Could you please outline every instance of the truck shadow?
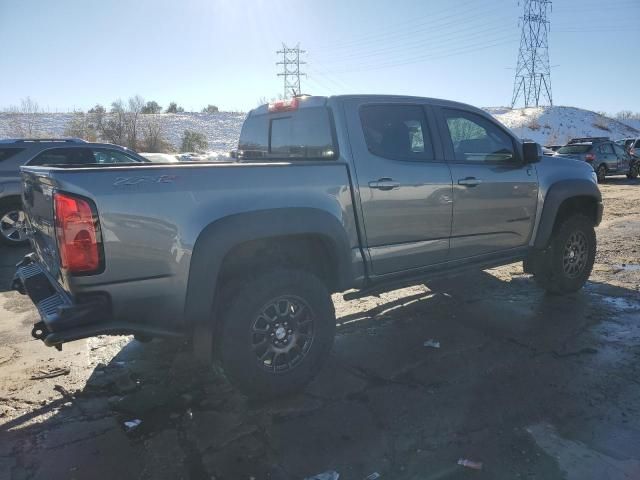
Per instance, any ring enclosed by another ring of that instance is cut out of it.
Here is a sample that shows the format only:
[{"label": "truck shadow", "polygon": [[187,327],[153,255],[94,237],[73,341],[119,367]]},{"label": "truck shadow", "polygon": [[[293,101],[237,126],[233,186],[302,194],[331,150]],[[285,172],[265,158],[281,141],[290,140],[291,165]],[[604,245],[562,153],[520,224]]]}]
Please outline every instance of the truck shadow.
[{"label": "truck shadow", "polygon": [[8,247],[0,244],[0,292],[8,291],[10,288],[10,283],[16,270],[15,266],[30,250],[28,246],[22,247]]},{"label": "truck shadow", "polygon": [[[504,454],[540,478],[562,478],[556,462],[540,452],[524,429],[543,420],[560,423],[569,419],[580,421],[599,411],[586,385],[620,373],[620,365],[640,338],[640,327],[630,319],[640,310],[637,291],[592,281],[581,293],[555,298],[535,289],[529,276],[515,275],[506,282],[487,272],[438,283],[437,289],[403,296],[402,290],[340,318],[336,343],[324,369],[302,394],[269,402],[249,401],[230,386],[220,368],[197,365],[181,343],[128,341],[123,347],[104,344],[107,361],[95,367],[84,387],[72,393],[59,389],[63,396],[0,426],[0,445],[11,445],[10,453],[32,478],[67,478],[70,471],[78,478],[220,478],[248,478],[297,479],[328,470],[340,471],[340,479],[362,479],[376,470],[386,478],[454,478],[463,474],[454,463],[460,455],[495,463],[481,478],[502,478],[495,469]],[[613,398],[623,385],[612,380],[607,385]],[[513,456],[514,449],[532,454]],[[620,337],[622,330],[633,332]]]}]

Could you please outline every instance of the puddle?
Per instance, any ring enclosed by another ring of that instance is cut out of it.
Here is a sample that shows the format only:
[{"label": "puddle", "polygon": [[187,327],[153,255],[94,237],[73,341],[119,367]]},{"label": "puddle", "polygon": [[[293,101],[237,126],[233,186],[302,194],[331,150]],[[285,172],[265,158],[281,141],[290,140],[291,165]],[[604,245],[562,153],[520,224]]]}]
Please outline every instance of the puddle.
[{"label": "puddle", "polygon": [[615,265],[614,264],[613,269],[618,272],[625,271],[640,271],[640,265],[636,264],[624,264],[622,265]]},{"label": "puddle", "polygon": [[594,294],[600,297],[601,301],[610,306],[622,311],[635,310],[640,309],[640,302],[636,301],[623,297],[616,297],[608,296],[600,294]]},{"label": "puddle", "polygon": [[556,459],[561,470],[563,470],[568,480],[636,479],[640,468],[640,462],[635,459],[617,459],[593,449],[584,443],[567,439],[559,435],[553,426],[548,424],[538,424],[527,428],[527,432],[532,436],[538,446],[550,456]]}]

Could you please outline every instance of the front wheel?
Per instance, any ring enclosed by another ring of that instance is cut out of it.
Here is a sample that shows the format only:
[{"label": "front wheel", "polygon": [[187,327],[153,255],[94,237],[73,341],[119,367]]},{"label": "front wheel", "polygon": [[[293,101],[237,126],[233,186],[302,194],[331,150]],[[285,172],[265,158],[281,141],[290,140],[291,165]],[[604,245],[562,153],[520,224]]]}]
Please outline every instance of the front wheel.
[{"label": "front wheel", "polygon": [[606,180],[607,169],[605,165],[601,165],[596,169],[597,179],[598,183],[602,183]]},{"label": "front wheel", "polygon": [[596,237],[593,222],[587,217],[583,215],[576,215],[566,219],[556,227],[552,235],[550,244],[546,251],[538,255],[534,271],[534,276],[537,283],[551,293],[557,294],[572,293],[583,287],[590,275],[595,260],[596,248]]},{"label": "front wheel", "polygon": [[632,179],[636,179],[640,174],[640,163],[636,162],[630,169],[629,173],[627,174],[627,178]]},{"label": "front wheel", "polygon": [[335,311],[330,295],[323,283],[315,276],[307,272],[295,270],[280,270],[262,275],[247,282],[232,295],[228,309],[223,305],[220,309],[222,321],[220,352],[223,367],[231,381],[244,393],[251,397],[270,398],[288,394],[302,389],[318,372],[332,345],[335,333]]}]

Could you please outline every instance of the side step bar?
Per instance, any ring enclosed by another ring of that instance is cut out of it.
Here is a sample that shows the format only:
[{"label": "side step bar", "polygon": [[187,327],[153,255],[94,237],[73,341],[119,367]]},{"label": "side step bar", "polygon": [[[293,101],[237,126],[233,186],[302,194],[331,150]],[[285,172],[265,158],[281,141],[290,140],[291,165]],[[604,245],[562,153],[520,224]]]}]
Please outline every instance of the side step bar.
[{"label": "side step bar", "polygon": [[456,265],[447,264],[449,265],[434,267],[414,274],[381,281],[377,281],[359,290],[348,292],[343,295],[343,299],[347,301],[361,298],[369,296],[377,296],[382,293],[423,283],[429,280],[445,277],[456,276],[472,271],[483,270],[525,260],[527,250],[519,250],[515,253],[507,257],[503,256],[499,258],[491,258],[483,261],[472,263],[460,263]]}]

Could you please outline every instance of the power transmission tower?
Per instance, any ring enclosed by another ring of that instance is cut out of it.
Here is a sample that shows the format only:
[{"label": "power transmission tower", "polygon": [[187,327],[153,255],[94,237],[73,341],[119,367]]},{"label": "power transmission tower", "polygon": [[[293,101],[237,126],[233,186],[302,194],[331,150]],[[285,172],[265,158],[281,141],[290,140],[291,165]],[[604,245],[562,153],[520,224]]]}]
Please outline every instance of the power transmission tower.
[{"label": "power transmission tower", "polygon": [[551,0],[524,0],[524,14],[522,18],[522,30],[517,64],[511,105],[512,109],[521,97],[524,101],[524,107],[537,106],[546,101],[549,105],[553,105],[551,89],[551,75],[548,50],[548,36],[550,23],[547,17],[547,9],[552,4]]},{"label": "power transmission tower", "polygon": [[306,51],[299,48],[299,44],[292,48],[287,47],[283,42],[282,49],[276,52],[278,55],[282,55],[282,61],[277,62],[276,65],[282,65],[284,70],[276,75],[284,77],[284,99],[289,98],[291,96],[299,95],[301,92],[300,77],[307,74],[300,72],[300,65],[306,64],[306,62],[300,60],[300,54],[306,53]]}]

